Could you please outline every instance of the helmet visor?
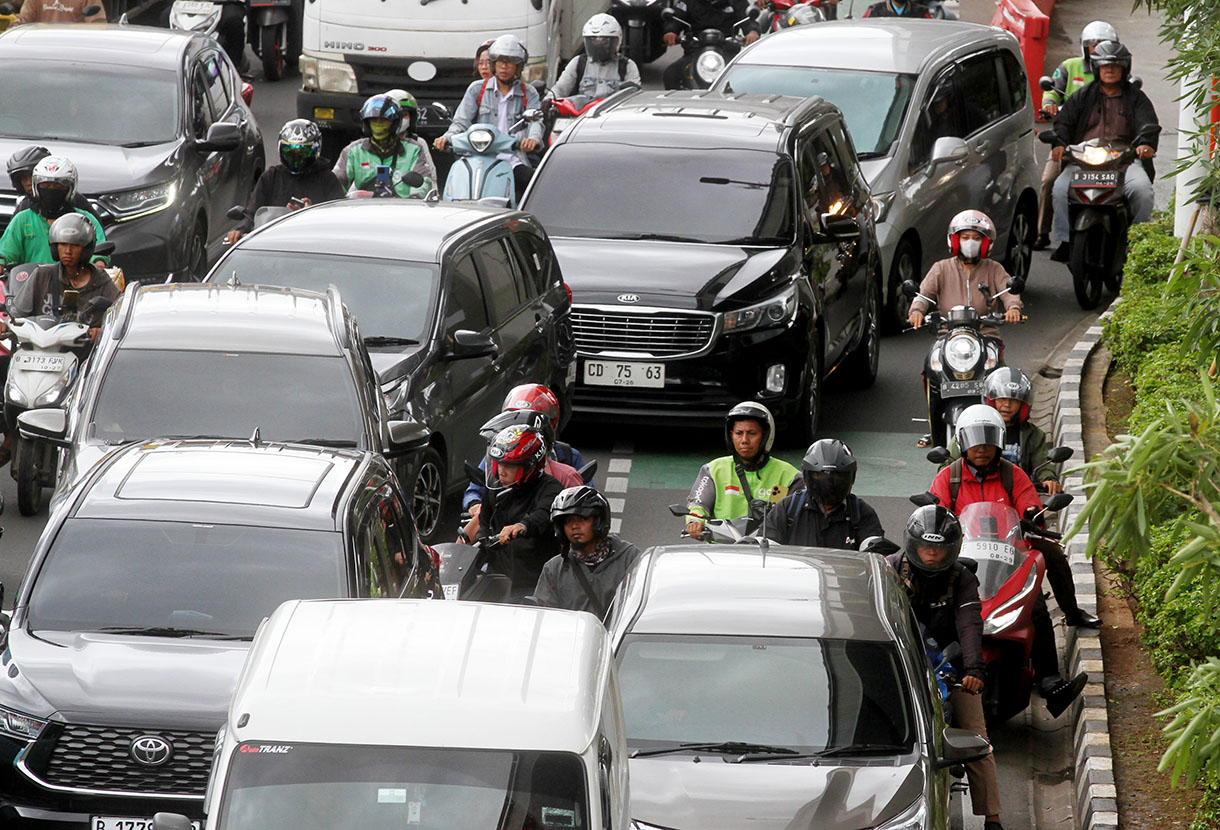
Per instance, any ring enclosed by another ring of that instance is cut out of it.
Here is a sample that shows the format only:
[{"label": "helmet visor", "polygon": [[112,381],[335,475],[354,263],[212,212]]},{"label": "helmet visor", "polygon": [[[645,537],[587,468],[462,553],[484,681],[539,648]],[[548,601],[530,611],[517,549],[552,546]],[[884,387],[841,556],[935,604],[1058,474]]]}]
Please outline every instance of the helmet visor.
[{"label": "helmet visor", "polygon": [[281,144],[280,149],[281,160],[288,169],[293,172],[299,172],[308,168],[318,156],[318,148],[312,144]]},{"label": "helmet visor", "polygon": [[584,37],[585,48],[589,58],[592,62],[603,63],[609,61],[616,50],[616,38],[603,36]]},{"label": "helmet visor", "polygon": [[974,447],[985,445],[990,445],[1000,448],[1004,445],[1002,428],[994,424],[987,423],[985,424],[969,424],[959,428],[956,435],[960,451],[963,452]]},{"label": "helmet visor", "polygon": [[501,491],[509,489],[522,482],[525,470],[523,465],[516,463],[506,462],[493,457],[490,451],[486,457],[485,469],[486,473],[486,486],[489,491]]},{"label": "helmet visor", "polygon": [[842,471],[823,471],[805,470],[804,476],[807,488],[822,504],[831,505],[836,505],[844,501],[850,493],[853,484],[854,474]]}]

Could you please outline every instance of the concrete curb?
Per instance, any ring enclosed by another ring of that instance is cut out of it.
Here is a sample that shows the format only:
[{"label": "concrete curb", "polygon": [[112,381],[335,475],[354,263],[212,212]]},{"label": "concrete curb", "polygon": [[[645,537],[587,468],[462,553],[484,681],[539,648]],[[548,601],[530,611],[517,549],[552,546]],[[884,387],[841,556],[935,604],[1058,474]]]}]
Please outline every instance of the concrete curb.
[{"label": "concrete curb", "polygon": [[[1098,630],[1068,626],[1066,648],[1070,676],[1082,671],[1089,672],[1090,682],[1073,706],[1075,777],[1076,797],[1073,826],[1079,830],[1102,830],[1119,827],[1119,818],[1104,683],[1104,663]],[[1067,356],[1058,388],[1053,419],[1054,444],[1072,447],[1074,461],[1085,462],[1080,388],[1085,364],[1101,340],[1103,324],[1113,311],[1112,305],[1081,338]],[[1067,552],[1075,579],[1080,606],[1092,613],[1097,613],[1097,588],[1092,563],[1085,555],[1087,541],[1079,536],[1067,544]],[[1064,480],[1065,491],[1074,495],[1076,500],[1061,514],[1060,526],[1067,528],[1086,504],[1082,475],[1068,475]]]}]

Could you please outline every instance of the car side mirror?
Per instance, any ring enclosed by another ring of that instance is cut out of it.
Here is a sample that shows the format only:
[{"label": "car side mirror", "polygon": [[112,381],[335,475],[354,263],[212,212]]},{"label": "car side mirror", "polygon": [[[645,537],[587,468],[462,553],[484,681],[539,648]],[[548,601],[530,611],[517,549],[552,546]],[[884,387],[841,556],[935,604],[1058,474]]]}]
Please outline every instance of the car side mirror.
[{"label": "car side mirror", "polygon": [[498,351],[498,347],[490,335],[468,330],[456,330],[453,335],[453,343],[445,357],[449,360],[466,359],[494,356]]},{"label": "car side mirror", "polygon": [[855,239],[860,237],[860,229],[856,220],[852,217],[834,213],[821,213],[819,217],[819,224],[824,234],[836,239]]},{"label": "car side mirror", "polygon": [[1075,499],[1070,493],[1059,493],[1052,496],[1048,501],[1044,509],[1045,511],[1054,512],[1061,510],[1069,505]]},{"label": "car side mirror", "polygon": [[883,536],[872,536],[865,539],[861,544],[859,550],[863,552],[871,553],[883,556],[888,556],[901,550],[900,546],[892,541],[887,539]]},{"label": "car side mirror", "polygon": [[905,280],[901,285],[901,291],[907,298],[914,299],[918,294],[918,284],[912,280]]},{"label": "car side mirror", "polygon": [[399,451],[419,449],[427,444],[431,435],[431,430],[426,426],[415,421],[401,420],[391,420],[388,424],[389,441],[391,450]]},{"label": "car side mirror", "polygon": [[164,812],[157,812],[153,818],[153,830],[192,830],[193,826],[190,819],[183,815],[174,813]]},{"label": "car side mirror", "polygon": [[25,438],[45,440],[57,445],[66,445],[67,421],[67,413],[64,409],[56,408],[43,408],[25,411],[19,415],[17,421],[20,434]]},{"label": "car side mirror", "polygon": [[951,456],[948,450],[943,447],[934,447],[927,452],[926,457],[928,461],[940,465],[949,461]]},{"label": "car side mirror", "polygon": [[241,128],[236,124],[225,122],[218,122],[211,125],[204,140],[196,143],[195,148],[201,151],[220,151],[225,152],[235,150],[241,145]]},{"label": "car side mirror", "polygon": [[247,212],[244,206],[237,205],[230,208],[226,213],[227,218],[231,220],[238,221],[244,220],[247,216]]},{"label": "car side mirror", "polygon": [[1047,456],[1048,460],[1054,463],[1061,463],[1073,457],[1074,451],[1071,447],[1063,446],[1059,446],[1053,448],[1048,451]]},{"label": "car side mirror", "polygon": [[931,167],[934,168],[943,164],[959,162],[965,160],[970,153],[964,140],[959,137],[945,136],[937,139],[933,146],[930,159]]},{"label": "car side mirror", "polygon": [[675,17],[676,13],[672,7],[667,6],[661,10],[661,15],[662,19],[668,21]]},{"label": "car side mirror", "polygon": [[1050,76],[1042,75],[1039,80],[1039,87],[1044,91],[1053,91],[1054,87],[1053,80]]},{"label": "car side mirror", "polygon": [[[948,727],[942,733],[943,743],[940,757],[936,761],[934,766],[938,769],[961,765],[986,758],[991,752],[991,746],[988,741],[972,731]],[[154,830],[162,830],[158,827]]]}]

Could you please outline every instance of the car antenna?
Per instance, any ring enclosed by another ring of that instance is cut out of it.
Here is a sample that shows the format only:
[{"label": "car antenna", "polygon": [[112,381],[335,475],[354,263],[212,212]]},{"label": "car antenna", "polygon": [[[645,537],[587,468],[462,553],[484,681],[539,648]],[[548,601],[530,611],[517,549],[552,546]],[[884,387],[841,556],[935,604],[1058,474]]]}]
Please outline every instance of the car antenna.
[{"label": "car antenna", "polygon": [[261,435],[260,428],[256,427],[254,431],[249,440],[252,445],[256,447],[260,446],[261,442]]},{"label": "car antenna", "polygon": [[236,270],[233,270],[230,277],[227,282],[231,286],[237,286],[241,285]]}]

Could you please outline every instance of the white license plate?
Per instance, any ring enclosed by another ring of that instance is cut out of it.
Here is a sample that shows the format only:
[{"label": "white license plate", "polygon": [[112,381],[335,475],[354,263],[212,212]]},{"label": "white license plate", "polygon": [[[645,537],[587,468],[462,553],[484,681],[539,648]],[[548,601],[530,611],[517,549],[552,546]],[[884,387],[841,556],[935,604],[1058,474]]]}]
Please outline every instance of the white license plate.
[{"label": "white license plate", "polygon": [[443,590],[444,599],[449,600],[457,600],[459,595],[460,585],[455,583],[456,584],[446,584],[442,586]]},{"label": "white license plate", "polygon": [[1076,171],[1073,175],[1071,181],[1072,185],[1097,186],[1106,186],[1113,187],[1117,185],[1118,179],[1118,171]]},{"label": "white license plate", "polygon": [[209,0],[176,0],[172,7],[181,13],[190,14],[206,14],[211,12],[215,5]]},{"label": "white license plate", "polygon": [[592,360],[584,360],[583,382],[587,385],[647,388],[663,388],[665,381],[665,365],[661,363],[638,363]]},{"label": "white license plate", "polygon": [[66,365],[67,355],[58,355],[23,352],[18,352],[13,359],[12,365],[17,368],[34,371],[62,372]]},{"label": "white license plate", "polygon": [[1013,546],[999,542],[975,541],[962,545],[961,556],[979,561],[984,560],[994,561],[1011,566],[1016,562],[1016,551]]},{"label": "white license plate", "polygon": [[[153,818],[130,818],[106,816],[92,816],[90,830],[153,830]],[[198,821],[191,821],[193,830],[200,830],[202,824]]]}]

